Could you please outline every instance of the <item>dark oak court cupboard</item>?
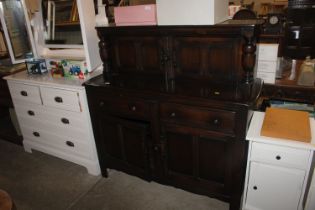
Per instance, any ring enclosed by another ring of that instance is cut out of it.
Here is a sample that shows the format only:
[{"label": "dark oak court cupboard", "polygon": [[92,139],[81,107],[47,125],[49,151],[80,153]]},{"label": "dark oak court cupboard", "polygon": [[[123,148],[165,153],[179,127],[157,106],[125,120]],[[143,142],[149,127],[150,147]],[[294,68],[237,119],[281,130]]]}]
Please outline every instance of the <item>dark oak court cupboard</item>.
[{"label": "dark oak court cupboard", "polygon": [[100,39],[99,46],[104,68],[104,74],[85,83],[99,159],[103,176],[107,176],[107,168],[117,169],[143,178],[178,187],[189,191],[214,197],[230,203],[230,209],[239,209],[245,171],[247,148],[245,137],[251,114],[251,109],[260,94],[262,82],[253,77],[255,58],[255,39],[259,30],[256,25],[223,24],[212,26],[162,26],[104,27],[97,28]]}]

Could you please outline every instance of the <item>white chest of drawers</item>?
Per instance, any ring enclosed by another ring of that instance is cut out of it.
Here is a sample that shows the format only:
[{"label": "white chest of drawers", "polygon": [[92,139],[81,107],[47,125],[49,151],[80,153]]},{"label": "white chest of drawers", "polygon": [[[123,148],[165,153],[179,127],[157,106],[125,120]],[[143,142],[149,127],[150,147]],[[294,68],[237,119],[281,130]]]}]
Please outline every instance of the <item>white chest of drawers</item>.
[{"label": "white chest of drawers", "polygon": [[44,152],[86,167],[89,173],[95,175],[99,175],[100,171],[91,124],[86,96],[85,89],[80,80],[62,78],[53,78],[49,75],[27,75],[25,71],[5,78],[7,79],[11,95],[22,132],[24,149],[29,153],[33,149]]},{"label": "white chest of drawers", "polygon": [[314,119],[311,119],[312,143],[307,143],[282,139],[276,139],[268,137],[260,136],[260,132],[264,117],[264,113],[255,112],[253,116],[247,136],[247,140],[249,140],[249,148],[243,202],[243,210],[302,210],[307,197],[307,186],[309,174],[312,164],[313,155],[315,139],[314,137],[315,123]]}]

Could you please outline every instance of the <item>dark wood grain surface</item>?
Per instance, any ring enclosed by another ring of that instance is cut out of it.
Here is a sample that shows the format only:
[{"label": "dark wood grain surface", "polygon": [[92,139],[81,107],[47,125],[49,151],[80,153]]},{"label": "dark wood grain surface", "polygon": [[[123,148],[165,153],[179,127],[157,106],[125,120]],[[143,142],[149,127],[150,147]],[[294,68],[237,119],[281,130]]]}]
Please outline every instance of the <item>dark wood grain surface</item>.
[{"label": "dark wood grain surface", "polygon": [[103,65],[103,75],[93,78],[85,83],[96,144],[103,176],[108,176],[106,168],[114,168],[146,179],[182,188],[189,191],[214,197],[229,202],[231,210],[239,209],[243,188],[247,151],[246,132],[254,105],[260,93],[262,86],[261,80],[255,78],[254,72],[257,26],[237,23],[231,25],[226,24],[211,26],[173,26],[97,27],[100,40],[99,46]]}]

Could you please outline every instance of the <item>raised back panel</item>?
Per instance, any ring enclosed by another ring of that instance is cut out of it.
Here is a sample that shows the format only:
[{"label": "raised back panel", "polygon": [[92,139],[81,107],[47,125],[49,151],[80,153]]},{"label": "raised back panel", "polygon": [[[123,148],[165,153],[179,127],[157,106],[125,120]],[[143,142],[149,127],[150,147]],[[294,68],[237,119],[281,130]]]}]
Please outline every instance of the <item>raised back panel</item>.
[{"label": "raised back panel", "polygon": [[126,72],[143,73],[147,73],[164,74],[163,70],[161,70],[160,65],[160,52],[161,48],[160,46],[160,42],[157,38],[153,37],[118,37],[113,37],[113,41],[114,45],[112,47],[113,65],[113,70],[121,73]]},{"label": "raised back panel", "polygon": [[183,37],[176,37],[174,40],[173,55],[174,77],[189,77],[197,79],[201,78],[213,80],[226,80],[230,81],[241,77],[242,70],[240,64],[242,52],[240,43],[243,43],[238,39],[221,38]]},{"label": "raised back panel", "polygon": [[254,77],[255,53],[256,49],[255,45],[256,33],[259,26],[254,22],[249,23],[233,22],[231,25],[229,22],[220,25],[208,26],[149,26],[119,27],[101,27],[97,28],[100,41],[99,45],[102,60],[104,64],[104,76],[105,80],[110,80],[112,73],[128,73],[132,75],[147,74],[159,75],[166,79],[165,83],[181,77],[196,79],[209,80],[213,82],[246,83],[251,83]]}]

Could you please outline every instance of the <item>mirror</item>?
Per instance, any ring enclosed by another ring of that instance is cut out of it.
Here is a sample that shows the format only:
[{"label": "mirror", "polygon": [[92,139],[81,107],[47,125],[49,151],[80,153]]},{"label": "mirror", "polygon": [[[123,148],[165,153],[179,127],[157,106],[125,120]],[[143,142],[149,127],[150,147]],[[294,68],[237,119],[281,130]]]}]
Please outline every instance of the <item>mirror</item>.
[{"label": "mirror", "polygon": [[26,58],[33,57],[33,52],[34,52],[30,38],[31,37],[28,33],[27,29],[29,26],[26,21],[25,17],[24,10],[21,0],[0,0],[0,8],[1,30],[1,36],[2,40],[0,43],[1,45],[5,44],[7,46],[2,46],[1,49],[6,49],[10,56],[12,64],[20,63],[24,62]]},{"label": "mirror", "polygon": [[76,0],[42,0],[41,5],[41,12],[42,16],[45,34],[45,43],[46,47],[53,48],[83,48],[83,43],[80,24],[79,15]]}]

